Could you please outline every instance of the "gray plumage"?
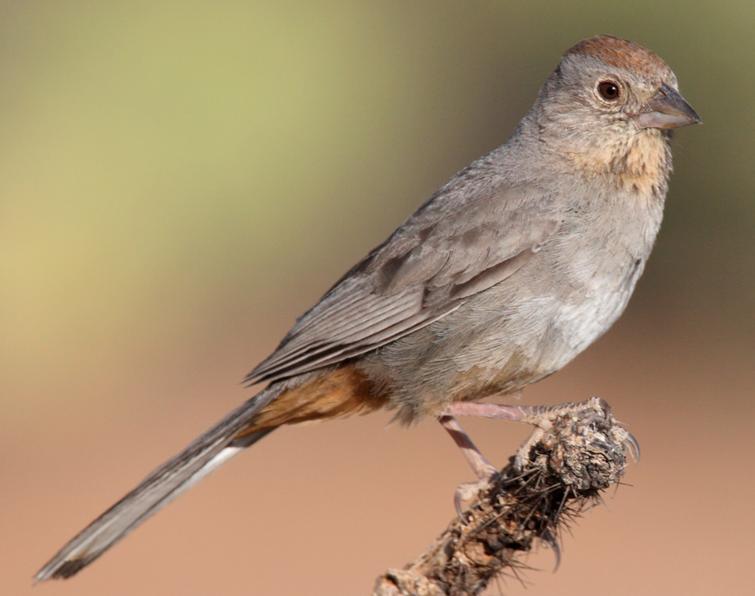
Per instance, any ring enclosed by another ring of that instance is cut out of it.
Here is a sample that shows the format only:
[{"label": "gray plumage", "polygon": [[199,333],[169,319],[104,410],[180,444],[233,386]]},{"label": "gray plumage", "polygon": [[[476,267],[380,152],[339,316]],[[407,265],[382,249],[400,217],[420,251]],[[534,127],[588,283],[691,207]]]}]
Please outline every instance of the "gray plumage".
[{"label": "gray plumage", "polygon": [[439,415],[449,403],[513,392],[560,369],[609,328],[624,309],[649,256],[661,222],[671,164],[668,129],[700,121],[678,92],[676,78],[660,57],[630,42],[602,35],[579,43],[567,52],[510,140],[458,173],[379,246],[349,272],[294,326],[275,351],[247,376],[248,383],[270,381],[269,386],[165,464],[68,543],[35,575],[38,580],[72,575],[99,556],[135,526],[215,466],[275,428],[256,430],[255,421],[290,390],[321,379],[347,365],[407,423],[423,415]]}]

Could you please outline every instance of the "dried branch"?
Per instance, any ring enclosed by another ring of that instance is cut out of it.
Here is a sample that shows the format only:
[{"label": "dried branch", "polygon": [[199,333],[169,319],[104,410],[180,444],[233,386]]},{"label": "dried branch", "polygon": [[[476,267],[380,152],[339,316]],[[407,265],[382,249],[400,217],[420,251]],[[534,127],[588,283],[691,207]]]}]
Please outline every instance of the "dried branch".
[{"label": "dried branch", "polygon": [[600,493],[620,480],[626,465],[626,450],[638,455],[637,442],[613,417],[607,403],[597,397],[585,402],[543,410],[543,422],[515,457],[485,486],[461,516],[454,520],[426,551],[402,570],[389,570],[376,580],[373,596],[409,596],[472,595],[481,593],[493,578],[502,573],[516,574],[524,566],[520,560],[539,540],[551,546],[559,558],[559,538],[562,528],[601,498]]}]

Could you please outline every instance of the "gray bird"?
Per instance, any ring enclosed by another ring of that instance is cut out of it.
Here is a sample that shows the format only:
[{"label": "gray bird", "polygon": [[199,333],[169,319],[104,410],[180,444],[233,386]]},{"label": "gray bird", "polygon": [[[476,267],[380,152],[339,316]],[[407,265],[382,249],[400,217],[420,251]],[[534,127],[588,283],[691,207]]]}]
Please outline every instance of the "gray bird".
[{"label": "gray bird", "polygon": [[670,129],[702,121],[679,93],[676,76],[659,56],[632,42],[605,35],[583,40],[568,50],[545,82],[535,102],[507,142],[459,172],[381,244],[341,278],[314,307],[301,316],[274,352],[246,377],[250,384],[266,382],[267,386],[166,463],[72,539],[37,573],[36,580],[70,577],[90,563],[142,521],[217,466],[282,425],[386,408],[393,410],[397,419],[408,424],[426,415],[437,417],[460,445],[478,475],[484,477],[491,469],[455,421],[456,415],[477,415],[515,419],[525,418],[527,408],[477,402],[483,398],[514,393],[562,368],[609,328],[622,313],[645,266],[661,222],[671,166]]}]

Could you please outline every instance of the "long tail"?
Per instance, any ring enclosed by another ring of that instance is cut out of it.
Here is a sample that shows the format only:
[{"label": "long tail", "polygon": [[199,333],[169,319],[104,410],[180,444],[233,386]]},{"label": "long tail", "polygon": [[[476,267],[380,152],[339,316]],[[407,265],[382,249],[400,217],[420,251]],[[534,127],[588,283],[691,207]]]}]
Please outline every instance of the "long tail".
[{"label": "long tail", "polygon": [[35,581],[70,577],[95,560],[130,531],[181,493],[244,448],[261,439],[274,428],[270,428],[245,435],[240,439],[234,440],[234,436],[247,427],[256,414],[271,402],[279,392],[273,386],[264,390],[228,415],[215,426],[191,443],[186,449],[154,471],[135,488],[91,523],[65,545],[35,575]]}]

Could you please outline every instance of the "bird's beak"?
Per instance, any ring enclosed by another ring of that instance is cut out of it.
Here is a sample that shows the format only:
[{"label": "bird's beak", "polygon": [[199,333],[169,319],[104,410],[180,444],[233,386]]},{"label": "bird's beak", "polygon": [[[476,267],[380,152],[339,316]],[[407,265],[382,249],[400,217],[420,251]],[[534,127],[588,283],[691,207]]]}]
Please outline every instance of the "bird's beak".
[{"label": "bird's beak", "polygon": [[634,119],[641,128],[647,128],[670,129],[694,124],[703,123],[701,118],[679,92],[664,83],[659,89],[643,107]]}]

